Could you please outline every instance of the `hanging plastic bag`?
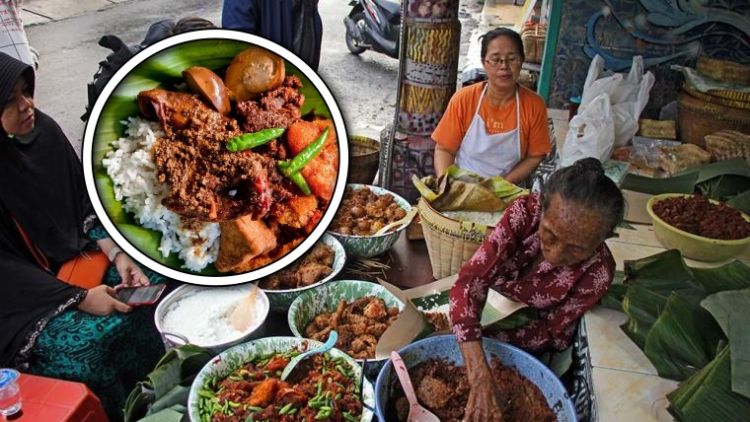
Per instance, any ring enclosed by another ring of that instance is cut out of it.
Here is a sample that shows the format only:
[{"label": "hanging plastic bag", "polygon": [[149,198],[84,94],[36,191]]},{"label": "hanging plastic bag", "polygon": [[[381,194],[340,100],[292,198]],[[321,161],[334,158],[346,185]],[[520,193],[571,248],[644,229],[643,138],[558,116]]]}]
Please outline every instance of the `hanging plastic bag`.
[{"label": "hanging plastic bag", "polygon": [[609,94],[603,93],[591,100],[587,109],[581,111],[571,120],[564,144],[560,153],[560,166],[566,166],[571,165],[580,158],[593,157],[603,161],[609,158],[614,148],[614,124]]},{"label": "hanging plastic bag", "polygon": [[582,113],[600,94],[607,94],[610,98],[611,111],[614,119],[614,142],[616,146],[626,145],[638,131],[638,120],[649,99],[649,93],[655,81],[654,75],[650,72],[644,73],[642,56],[634,56],[630,71],[627,76],[616,74],[599,78],[603,71],[604,60],[598,54],[592,61],[585,81],[579,113]]}]

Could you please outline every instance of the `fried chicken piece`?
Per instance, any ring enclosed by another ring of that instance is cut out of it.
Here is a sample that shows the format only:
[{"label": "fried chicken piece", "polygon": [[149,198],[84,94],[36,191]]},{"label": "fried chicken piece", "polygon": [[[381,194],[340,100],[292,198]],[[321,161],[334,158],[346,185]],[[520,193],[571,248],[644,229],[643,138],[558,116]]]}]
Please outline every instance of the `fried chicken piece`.
[{"label": "fried chicken piece", "polygon": [[364,316],[371,319],[380,320],[388,316],[388,312],[383,299],[375,298],[364,308],[363,313]]},{"label": "fried chicken piece", "polygon": [[298,238],[278,246],[273,250],[267,254],[258,256],[232,268],[232,272],[239,273],[246,272],[269,264],[279,259],[300,244],[305,239],[301,238]]},{"label": "fried chicken piece", "polygon": [[255,387],[252,392],[248,401],[249,406],[265,407],[271,402],[275,395],[275,394],[279,387],[279,380],[275,378],[268,378]]},{"label": "fried chicken piece", "polygon": [[219,255],[215,264],[216,268],[221,272],[226,272],[244,264],[257,256],[262,255],[276,248],[276,236],[266,225],[263,221],[250,219],[249,215],[229,222],[220,222],[221,234]]},{"label": "fried chicken piece", "polygon": [[419,401],[430,409],[438,409],[444,407],[452,397],[453,391],[443,380],[429,375],[422,378],[417,387],[416,394]]},{"label": "fried chicken piece", "polygon": [[312,195],[308,196],[300,195],[302,196],[294,196],[283,202],[276,202],[269,213],[274,217],[279,224],[296,228],[304,228],[308,226],[311,220],[315,218],[318,207],[318,201],[316,197]]},{"label": "fried chicken piece", "polygon": [[307,286],[313,284],[331,274],[332,268],[323,264],[311,263],[298,269],[298,282],[297,287]]},{"label": "fried chicken piece", "polygon": [[366,333],[374,336],[379,338],[386,330],[388,328],[388,324],[382,323],[375,323],[367,327],[366,332]]}]

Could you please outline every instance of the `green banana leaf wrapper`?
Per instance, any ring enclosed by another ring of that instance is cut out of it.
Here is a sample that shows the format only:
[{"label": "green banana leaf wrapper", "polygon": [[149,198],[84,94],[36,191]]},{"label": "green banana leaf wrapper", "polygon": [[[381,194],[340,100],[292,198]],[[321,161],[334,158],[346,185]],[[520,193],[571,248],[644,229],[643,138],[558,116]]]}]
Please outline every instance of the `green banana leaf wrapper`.
[{"label": "green banana leaf wrapper", "polygon": [[[121,137],[125,136],[125,121],[130,117],[140,115],[136,97],[140,91],[156,88],[179,90],[183,83],[182,71],[193,66],[203,66],[211,69],[221,76],[234,57],[240,52],[252,46],[245,42],[227,39],[203,39],[189,42],[174,46],[155,54],[138,65],[123,79],[108,99],[96,124],[93,149],[93,164],[96,186],[104,208],[111,220],[122,234],[143,253],[158,262],[171,268],[188,271],[180,266],[184,263],[174,253],[164,257],[159,250],[162,233],[141,227],[131,214],[127,213],[115,196],[112,182],[102,164],[102,160],[112,149],[111,143]],[[330,118],[330,111],[319,92],[308,78],[298,68],[286,62],[286,74],[298,76],[304,86],[299,91],[306,97],[301,112],[302,116],[313,115]],[[215,275],[219,274],[212,264],[198,274],[207,275]]]},{"label": "green banana leaf wrapper", "polygon": [[617,302],[630,318],[621,328],[644,352],[660,376],[681,381],[680,387],[668,395],[671,413],[679,420],[702,421],[723,420],[738,421],[750,420],[750,332],[750,312],[750,268],[739,260],[716,268],[693,268],[686,266],[679,252],[672,250],[634,261],[626,262],[626,280],[607,296],[608,307]]},{"label": "green banana leaf wrapper", "polygon": [[452,164],[441,177],[428,176],[420,179],[413,175],[412,182],[423,197],[438,211],[472,211],[495,212],[504,210],[510,202],[519,196],[528,194],[528,190],[521,188],[499,176],[486,178],[467,170],[462,169]]}]

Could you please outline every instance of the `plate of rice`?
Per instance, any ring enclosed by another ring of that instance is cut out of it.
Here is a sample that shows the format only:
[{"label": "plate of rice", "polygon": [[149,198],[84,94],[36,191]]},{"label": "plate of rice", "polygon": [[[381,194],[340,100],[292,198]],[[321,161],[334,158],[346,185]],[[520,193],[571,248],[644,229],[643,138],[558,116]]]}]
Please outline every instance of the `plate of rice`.
[{"label": "plate of rice", "polygon": [[318,75],[296,56],[271,42],[251,35],[225,30],[204,30],[172,36],[141,51],[114,75],[95,105],[85,133],[83,155],[85,180],[98,217],[115,242],[136,260],[155,271],[181,281],[211,285],[236,284],[267,276],[303,256],[322,236],[342,198],[345,185],[348,153],[343,118],[330,92]]}]

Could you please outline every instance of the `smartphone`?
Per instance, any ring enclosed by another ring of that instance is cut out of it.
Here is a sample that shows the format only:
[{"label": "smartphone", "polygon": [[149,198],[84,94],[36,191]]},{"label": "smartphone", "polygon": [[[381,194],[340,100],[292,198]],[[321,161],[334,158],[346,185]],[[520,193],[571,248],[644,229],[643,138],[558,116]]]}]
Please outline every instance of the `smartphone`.
[{"label": "smartphone", "polygon": [[157,302],[166,288],[166,284],[161,284],[157,285],[154,285],[138,287],[126,287],[117,289],[116,296],[117,294],[117,299],[129,305],[134,306],[152,305]]}]

